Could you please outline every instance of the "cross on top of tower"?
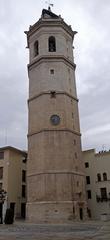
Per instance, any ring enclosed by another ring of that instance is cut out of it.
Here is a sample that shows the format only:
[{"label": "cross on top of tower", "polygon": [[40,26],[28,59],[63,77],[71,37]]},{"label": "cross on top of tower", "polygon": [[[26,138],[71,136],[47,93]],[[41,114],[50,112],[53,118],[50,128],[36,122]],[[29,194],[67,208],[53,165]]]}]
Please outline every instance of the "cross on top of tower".
[{"label": "cross on top of tower", "polygon": [[48,10],[51,11],[51,7],[53,7],[55,5],[51,3],[50,0],[49,0],[44,3],[48,4]]}]

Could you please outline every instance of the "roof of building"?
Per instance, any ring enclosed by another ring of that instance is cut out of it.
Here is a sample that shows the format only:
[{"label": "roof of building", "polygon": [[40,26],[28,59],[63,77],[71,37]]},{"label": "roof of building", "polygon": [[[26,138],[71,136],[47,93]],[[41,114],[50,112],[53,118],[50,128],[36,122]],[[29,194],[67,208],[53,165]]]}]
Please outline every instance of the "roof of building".
[{"label": "roof of building", "polygon": [[84,152],[82,153],[86,153],[93,152],[95,153],[95,149],[87,149],[82,151]]},{"label": "roof of building", "polygon": [[87,154],[91,153],[89,152],[94,153],[95,156],[100,156],[110,154],[110,149],[109,151],[103,150],[98,152],[97,153],[95,149],[86,149],[88,150],[84,150],[83,153],[84,154],[85,154],[89,153]]},{"label": "roof of building", "polygon": [[42,12],[42,16],[45,17],[45,15],[49,15],[50,17],[55,19],[60,17],[52,12],[50,11],[52,10],[43,9]]},{"label": "roof of building", "polygon": [[94,155],[100,156],[104,155],[108,155],[109,154],[110,156],[110,149],[109,151],[104,150],[100,151]]},{"label": "roof of building", "polygon": [[15,151],[21,153],[25,155],[27,154],[27,151],[18,149],[14,147],[10,146],[3,146],[5,147],[1,147],[0,150],[0,151],[9,150]]},{"label": "roof of building", "polygon": [[[24,33],[27,35],[28,39],[31,34],[32,34],[41,27],[45,27],[43,26],[47,27],[49,26],[53,27],[56,26],[63,27],[65,31],[66,30],[74,39],[74,35],[78,32],[77,31],[73,31],[70,24],[69,26],[63,19],[59,14],[59,16],[54,13],[50,10],[43,9],[42,12],[41,18],[34,24],[32,26],[31,24],[28,31],[24,31]],[[26,47],[29,47],[29,38],[28,41],[28,46]]]}]

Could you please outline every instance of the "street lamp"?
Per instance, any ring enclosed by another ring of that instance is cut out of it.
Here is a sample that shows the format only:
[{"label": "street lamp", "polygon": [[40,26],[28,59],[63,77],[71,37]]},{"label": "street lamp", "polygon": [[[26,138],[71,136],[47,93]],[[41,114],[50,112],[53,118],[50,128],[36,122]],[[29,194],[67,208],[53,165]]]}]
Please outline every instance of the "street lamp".
[{"label": "street lamp", "polygon": [[0,192],[0,217],[1,221],[0,224],[3,224],[3,218],[2,214],[4,201],[5,201],[7,192],[5,190],[1,189]]}]

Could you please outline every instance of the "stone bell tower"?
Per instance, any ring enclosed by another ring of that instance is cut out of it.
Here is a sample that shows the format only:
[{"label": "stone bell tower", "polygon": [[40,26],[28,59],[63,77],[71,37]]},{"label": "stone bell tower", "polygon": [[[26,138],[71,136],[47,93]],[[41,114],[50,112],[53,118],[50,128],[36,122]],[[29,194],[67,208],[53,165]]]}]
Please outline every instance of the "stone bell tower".
[{"label": "stone bell tower", "polygon": [[78,101],[76,93],[75,76],[75,67],[72,47],[74,36],[77,33],[71,29],[71,27],[66,24],[61,17],[56,15],[49,9],[43,9],[41,19],[32,26],[30,26],[29,31],[26,31],[30,58],[28,67],[29,83],[29,101],[28,99],[29,115],[28,144],[27,189],[28,193],[27,198],[27,217],[30,221],[43,222],[47,221],[52,222],[64,221],[76,219],[85,219],[86,215],[85,179],[83,169],[83,165],[81,153],[81,137],[79,125],[78,106]]}]

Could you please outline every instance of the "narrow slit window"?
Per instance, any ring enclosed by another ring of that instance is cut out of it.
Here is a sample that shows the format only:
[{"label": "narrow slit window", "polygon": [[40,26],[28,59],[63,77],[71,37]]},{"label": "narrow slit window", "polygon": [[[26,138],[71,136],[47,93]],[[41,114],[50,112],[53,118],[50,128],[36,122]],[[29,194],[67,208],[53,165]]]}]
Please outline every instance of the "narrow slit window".
[{"label": "narrow slit window", "polygon": [[34,57],[36,57],[39,53],[39,42],[37,40],[34,44]]},{"label": "narrow slit window", "polygon": [[99,172],[97,175],[97,181],[100,182],[101,180],[101,174]]},{"label": "narrow slit window", "polygon": [[90,184],[90,176],[86,176],[86,184]]},{"label": "narrow slit window", "polygon": [[0,167],[0,179],[4,178],[3,177],[3,167]]}]

